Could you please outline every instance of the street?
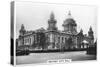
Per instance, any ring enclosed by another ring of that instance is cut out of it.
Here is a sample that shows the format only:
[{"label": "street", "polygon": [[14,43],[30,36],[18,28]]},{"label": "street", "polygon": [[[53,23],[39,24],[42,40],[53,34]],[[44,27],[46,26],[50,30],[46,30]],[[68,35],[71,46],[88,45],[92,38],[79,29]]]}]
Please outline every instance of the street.
[{"label": "street", "polygon": [[26,56],[17,56],[16,59],[16,63],[19,64],[32,64],[41,63],[45,63],[49,60],[53,60],[66,59],[72,59],[72,61],[76,61],[89,60],[95,60],[96,58],[96,56],[94,55],[88,55],[87,56],[86,51],[77,51],[73,52],[64,52],[60,53],[62,52],[48,53],[32,53]]}]

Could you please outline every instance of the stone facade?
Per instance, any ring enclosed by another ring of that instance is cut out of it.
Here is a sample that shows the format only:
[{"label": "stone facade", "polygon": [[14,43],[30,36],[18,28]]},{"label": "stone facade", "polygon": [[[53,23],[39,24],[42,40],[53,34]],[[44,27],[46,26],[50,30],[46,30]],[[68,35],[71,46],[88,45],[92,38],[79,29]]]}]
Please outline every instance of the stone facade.
[{"label": "stone facade", "polygon": [[50,19],[48,21],[48,27],[46,31],[44,28],[37,29],[39,30],[31,31],[26,31],[24,26],[23,23],[19,32],[20,34],[18,40],[17,38],[17,43],[18,47],[23,46],[28,46],[32,49],[34,50],[35,49],[62,49],[77,48],[83,48],[81,47],[85,45],[81,45],[84,43],[84,40],[87,41],[87,48],[88,46],[88,45],[92,45],[94,43],[94,39],[92,27],[91,26],[88,32],[88,35],[84,35],[83,32],[82,28],[79,33],[78,31],[77,33],[77,26],[76,22],[72,17],[70,12],[69,11],[68,17],[69,18],[65,19],[63,24],[61,25],[65,28],[64,29],[63,31],[58,30],[57,25],[56,27],[57,19],[56,21],[53,11],[50,16]]}]

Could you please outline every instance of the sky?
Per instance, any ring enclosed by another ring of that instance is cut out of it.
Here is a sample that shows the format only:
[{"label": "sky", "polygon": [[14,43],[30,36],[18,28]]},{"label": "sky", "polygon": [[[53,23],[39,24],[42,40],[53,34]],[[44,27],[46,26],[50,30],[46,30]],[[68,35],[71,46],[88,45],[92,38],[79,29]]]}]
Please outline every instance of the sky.
[{"label": "sky", "polygon": [[68,18],[68,13],[70,10],[72,18],[76,21],[77,25],[77,30],[79,33],[80,29],[83,29],[83,33],[86,34],[87,34],[90,27],[91,26],[94,32],[95,39],[97,34],[96,30],[97,32],[96,25],[97,19],[97,15],[96,13],[97,11],[95,6],[77,5],[63,4],[54,4],[42,3],[26,2],[16,2],[15,4],[16,12],[15,10],[16,14],[16,36],[18,39],[19,33],[19,31],[21,27],[21,24],[24,24],[26,30],[34,30],[38,29],[42,27],[45,29],[47,29],[48,25],[48,20],[50,17],[51,12],[53,12],[55,16],[55,18],[57,21],[56,27],[57,26],[59,30],[63,30],[64,29],[62,25],[64,21],[64,20]]}]

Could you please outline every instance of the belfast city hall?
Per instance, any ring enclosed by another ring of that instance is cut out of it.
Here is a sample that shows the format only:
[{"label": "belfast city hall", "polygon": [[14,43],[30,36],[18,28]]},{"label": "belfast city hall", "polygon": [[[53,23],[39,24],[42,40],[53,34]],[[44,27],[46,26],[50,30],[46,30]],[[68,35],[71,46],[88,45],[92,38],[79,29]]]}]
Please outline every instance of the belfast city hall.
[{"label": "belfast city hall", "polygon": [[24,24],[22,24],[20,29],[19,32],[19,36],[16,40],[16,44],[17,48],[23,48],[21,47],[26,48],[32,50],[50,50],[63,49],[67,49],[82,48],[87,48],[90,46],[88,45],[93,45],[94,43],[94,36],[93,31],[91,25],[90,28],[88,30],[88,34],[83,34],[83,30],[81,29],[78,33],[77,30],[77,25],[76,21],[72,18],[71,12],[69,10],[68,16],[69,17],[65,19],[63,23],[64,24],[60,24],[63,26],[63,30],[59,30],[56,24],[57,24],[57,20],[56,20],[53,12],[51,12],[50,17],[48,20],[48,27],[49,28],[45,29],[43,27],[39,29],[32,31],[27,31],[24,26]]}]

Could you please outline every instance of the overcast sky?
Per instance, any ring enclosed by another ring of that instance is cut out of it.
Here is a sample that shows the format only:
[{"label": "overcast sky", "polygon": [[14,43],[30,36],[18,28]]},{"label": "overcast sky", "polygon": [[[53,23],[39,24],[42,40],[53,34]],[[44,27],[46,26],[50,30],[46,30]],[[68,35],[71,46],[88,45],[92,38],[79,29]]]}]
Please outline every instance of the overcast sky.
[{"label": "overcast sky", "polygon": [[54,12],[55,18],[57,21],[57,26],[59,30],[63,30],[63,26],[62,25],[64,20],[67,19],[68,13],[70,9],[71,13],[71,14],[74,20],[76,21],[77,25],[77,31],[79,32],[82,27],[84,34],[88,34],[87,33],[91,25],[92,27],[94,32],[95,38],[96,36],[96,23],[97,21],[96,8],[92,6],[87,6],[77,5],[61,4],[53,4],[41,3],[25,2],[16,2],[16,6],[15,4],[16,10],[16,33],[17,31],[16,36],[17,38],[19,35],[19,29],[21,28],[21,24],[24,24],[26,30],[35,30],[40,28],[43,27],[46,29],[47,29],[48,25],[48,20],[50,17],[51,12]]}]

